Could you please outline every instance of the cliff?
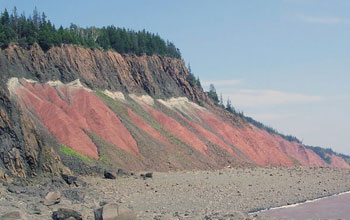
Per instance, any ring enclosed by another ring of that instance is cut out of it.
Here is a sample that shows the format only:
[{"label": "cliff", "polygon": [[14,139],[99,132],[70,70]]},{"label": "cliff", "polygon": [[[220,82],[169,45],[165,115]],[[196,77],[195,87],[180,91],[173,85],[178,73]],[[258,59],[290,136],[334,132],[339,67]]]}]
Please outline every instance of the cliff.
[{"label": "cliff", "polygon": [[128,93],[147,94],[156,98],[165,98],[186,96],[197,102],[203,101],[207,101],[205,94],[198,88],[192,88],[186,78],[189,73],[182,60],[172,58],[156,56],[149,56],[123,55],[110,51],[106,51],[86,49],[81,47],[64,45],[61,47],[54,47],[45,53],[37,44],[27,50],[16,45],[1,51],[0,62],[1,80],[5,82],[9,77],[15,77],[32,79],[43,82],[59,80],[63,83],[68,83],[78,79],[85,85],[92,89],[119,91]]},{"label": "cliff", "polygon": [[57,175],[63,172],[69,172],[67,167],[75,171],[91,170],[95,167],[104,166],[134,170],[157,170],[162,171],[184,169],[213,169],[228,166],[292,166],[296,165],[315,166],[350,167],[346,161],[335,155],[331,156],[331,164],[325,161],[313,151],[296,142],[290,142],[275,134],[271,134],[246,122],[241,118],[216,107],[201,88],[191,86],[187,80],[189,73],[182,60],[157,56],[145,56],[121,55],[115,52],[86,49],[81,47],[64,45],[60,47],[54,47],[45,52],[35,45],[27,49],[14,45],[0,51],[1,88],[0,93],[0,167],[9,176],[29,177],[41,174]]}]

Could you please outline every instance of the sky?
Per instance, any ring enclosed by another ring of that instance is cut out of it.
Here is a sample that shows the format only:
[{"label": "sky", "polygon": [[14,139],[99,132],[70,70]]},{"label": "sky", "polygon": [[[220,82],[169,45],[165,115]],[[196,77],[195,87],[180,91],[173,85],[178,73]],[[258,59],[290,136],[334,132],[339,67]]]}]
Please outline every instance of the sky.
[{"label": "sky", "polygon": [[350,154],[350,146],[347,134],[350,130],[350,72],[350,13],[350,1],[346,0],[180,0],[173,1],[155,0],[62,0],[58,1],[48,0],[0,0],[0,8],[11,10],[15,5],[20,13],[24,11],[26,15],[30,15],[35,6],[57,25],[69,26],[71,22],[83,27],[112,25],[139,30],[145,29],[173,42],[181,50],[184,60],[191,65],[194,74],[200,78],[204,89],[208,88],[210,83],[214,84],[217,91],[225,100],[229,98],[236,109],[286,134],[292,134],[302,140],[305,144],[330,148],[342,153]]}]

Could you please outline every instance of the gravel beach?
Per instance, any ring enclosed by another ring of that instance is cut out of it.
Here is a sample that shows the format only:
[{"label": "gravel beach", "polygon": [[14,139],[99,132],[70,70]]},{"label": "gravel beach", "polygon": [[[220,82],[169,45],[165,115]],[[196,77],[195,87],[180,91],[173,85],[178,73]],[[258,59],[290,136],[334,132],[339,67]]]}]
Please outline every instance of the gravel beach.
[{"label": "gravel beach", "polygon": [[[120,176],[116,175],[116,179],[106,179],[101,176],[79,176],[74,184],[69,185],[60,179],[44,179],[40,183],[18,184],[5,184],[0,187],[0,213],[17,212],[26,219],[52,219],[52,213],[60,208],[67,208],[74,209],[82,215],[82,219],[95,219],[94,211],[105,204],[115,204],[127,207],[140,219],[267,219],[269,218],[253,214],[248,216],[249,213],[264,209],[286,205],[335,194],[350,190],[350,169],[314,168],[299,167],[289,168],[256,168],[230,168],[214,171],[195,171],[164,173],[153,173],[152,178],[140,177],[140,173],[129,176]],[[50,192],[58,191],[60,198],[51,205],[46,205],[45,196]]]}]

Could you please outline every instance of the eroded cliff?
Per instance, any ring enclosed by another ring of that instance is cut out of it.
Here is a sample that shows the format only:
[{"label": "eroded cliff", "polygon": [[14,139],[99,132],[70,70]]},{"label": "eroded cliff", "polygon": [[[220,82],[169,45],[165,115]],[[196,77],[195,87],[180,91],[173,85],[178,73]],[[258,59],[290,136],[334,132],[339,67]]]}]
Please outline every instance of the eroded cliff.
[{"label": "eroded cliff", "polygon": [[[327,163],[314,152],[295,142],[290,142],[275,134],[271,134],[248,123],[241,118],[216,107],[200,87],[192,87],[187,80],[189,73],[182,60],[156,56],[144,56],[122,55],[109,51],[92,50],[74,46],[54,47],[44,53],[37,45],[27,49],[14,45],[0,52],[1,90],[0,117],[0,167],[10,175],[22,177],[35,176],[40,172],[55,174],[68,172],[63,163],[75,170],[71,157],[90,167],[100,165],[133,170],[143,170],[148,169],[161,171],[183,169],[208,169],[219,168],[230,165],[291,166],[295,165],[318,166],[350,167],[346,161],[335,155],[331,155],[331,163]],[[67,153],[67,148],[74,152]]]}]

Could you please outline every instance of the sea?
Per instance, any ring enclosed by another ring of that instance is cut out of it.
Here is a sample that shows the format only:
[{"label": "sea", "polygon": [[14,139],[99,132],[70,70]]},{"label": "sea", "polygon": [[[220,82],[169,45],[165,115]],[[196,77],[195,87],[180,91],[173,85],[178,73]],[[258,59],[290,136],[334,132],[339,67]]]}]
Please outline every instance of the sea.
[{"label": "sea", "polygon": [[317,219],[333,219],[350,220],[350,192],[347,192],[336,195],[327,197],[314,200],[307,201],[303,203],[296,204],[282,207],[274,208],[267,210],[259,212],[258,215],[262,216],[266,216],[280,218],[292,219],[296,220]]}]

